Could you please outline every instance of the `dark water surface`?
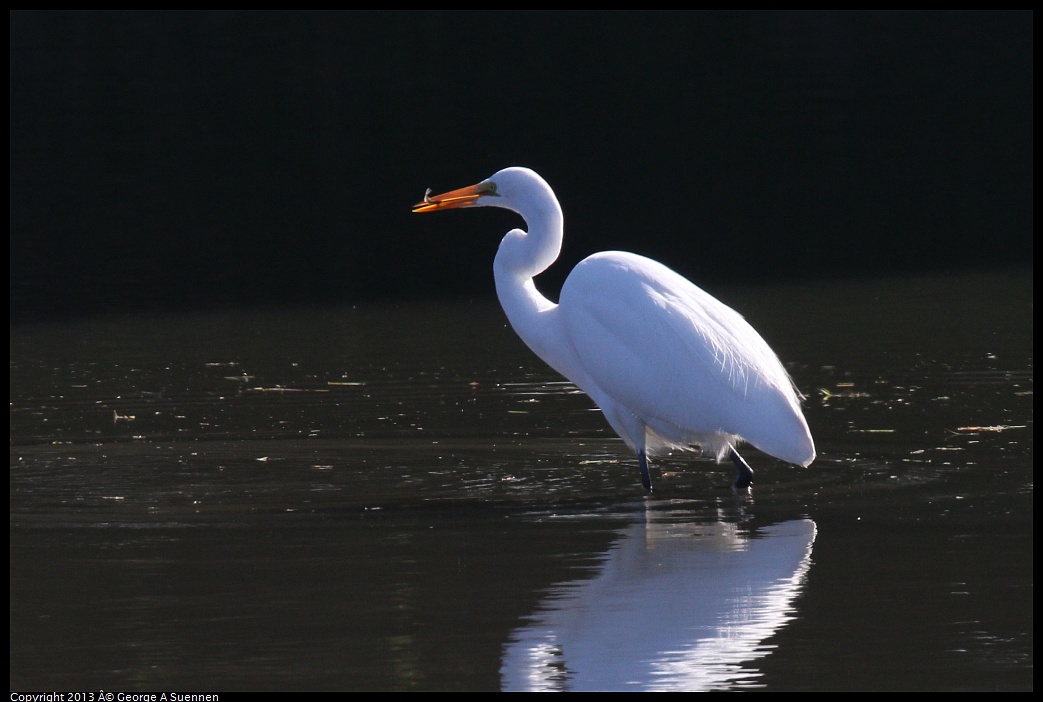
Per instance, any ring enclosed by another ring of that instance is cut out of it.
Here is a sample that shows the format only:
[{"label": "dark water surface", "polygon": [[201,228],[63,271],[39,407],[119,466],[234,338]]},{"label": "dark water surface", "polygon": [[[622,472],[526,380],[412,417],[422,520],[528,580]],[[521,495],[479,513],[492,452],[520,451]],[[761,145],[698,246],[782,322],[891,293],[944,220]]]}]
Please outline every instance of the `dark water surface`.
[{"label": "dark water surface", "polygon": [[751,498],[730,493],[731,469],[682,454],[654,464],[655,496],[642,495],[635,462],[589,402],[522,347],[493,303],[455,304],[168,317],[120,317],[11,327],[11,690],[456,689],[1031,689],[1033,677],[1032,277],[1030,273],[952,276],[724,291],[719,295],[746,315],[778,351],[803,391],[820,458],[807,470],[746,450],[757,476]]}]

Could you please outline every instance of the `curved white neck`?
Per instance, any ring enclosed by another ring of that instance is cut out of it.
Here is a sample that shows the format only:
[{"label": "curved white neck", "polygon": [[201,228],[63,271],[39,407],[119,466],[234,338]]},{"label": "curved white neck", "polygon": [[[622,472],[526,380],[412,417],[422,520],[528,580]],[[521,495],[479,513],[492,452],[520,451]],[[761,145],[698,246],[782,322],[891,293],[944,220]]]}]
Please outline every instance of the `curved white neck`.
[{"label": "curved white neck", "polygon": [[563,237],[563,217],[559,204],[552,197],[526,202],[526,211],[515,210],[524,218],[529,226],[529,232],[514,228],[503,237],[494,261],[494,274],[498,298],[514,330],[533,351],[560,373],[568,375],[567,363],[561,357],[561,347],[564,342],[557,318],[557,304],[543,296],[536,288],[532,278],[550,267],[559,255]]}]

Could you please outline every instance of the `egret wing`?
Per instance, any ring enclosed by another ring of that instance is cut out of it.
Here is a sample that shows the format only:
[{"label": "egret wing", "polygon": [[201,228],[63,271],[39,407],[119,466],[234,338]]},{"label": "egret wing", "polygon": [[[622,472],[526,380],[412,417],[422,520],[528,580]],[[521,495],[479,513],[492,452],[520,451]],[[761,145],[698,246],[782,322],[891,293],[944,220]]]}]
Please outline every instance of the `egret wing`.
[{"label": "egret wing", "polygon": [[606,252],[592,256],[577,265],[563,288],[559,304],[566,336],[590,381],[619,404],[626,407],[670,445],[698,442],[707,435],[722,434],[739,436],[772,455],[801,464],[809,461],[810,434],[799,408],[799,398],[786,371],[762,337],[739,314],[664,265],[643,257],[621,252]]}]

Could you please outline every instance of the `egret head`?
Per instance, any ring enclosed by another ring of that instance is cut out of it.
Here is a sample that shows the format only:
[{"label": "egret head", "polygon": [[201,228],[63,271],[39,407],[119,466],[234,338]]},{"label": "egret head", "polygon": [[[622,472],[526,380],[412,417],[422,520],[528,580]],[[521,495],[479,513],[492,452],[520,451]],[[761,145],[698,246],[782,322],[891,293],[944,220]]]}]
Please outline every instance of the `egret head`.
[{"label": "egret head", "polygon": [[429,190],[422,201],[413,206],[413,212],[418,213],[457,208],[481,206],[494,206],[524,213],[527,209],[526,204],[547,200],[554,201],[553,194],[546,182],[540,176],[530,169],[521,167],[509,167],[474,185],[437,195],[431,195]]}]

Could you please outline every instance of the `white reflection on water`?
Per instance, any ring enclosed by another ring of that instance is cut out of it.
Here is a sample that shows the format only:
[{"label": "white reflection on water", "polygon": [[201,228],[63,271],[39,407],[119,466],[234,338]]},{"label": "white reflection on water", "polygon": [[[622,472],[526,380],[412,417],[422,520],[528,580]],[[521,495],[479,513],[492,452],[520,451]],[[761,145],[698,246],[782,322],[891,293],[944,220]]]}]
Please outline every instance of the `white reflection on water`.
[{"label": "white reflection on water", "polygon": [[617,690],[684,691],[716,690],[753,685],[760,672],[744,665],[770,652],[762,643],[793,617],[793,601],[802,589],[817,528],[810,520],[795,520],[765,528],[753,537],[739,533],[734,523],[697,524],[641,522],[625,530],[594,578],[558,585],[544,603],[547,610],[533,616],[529,624],[513,632],[504,652],[501,670],[502,689],[509,691],[599,691]]}]

